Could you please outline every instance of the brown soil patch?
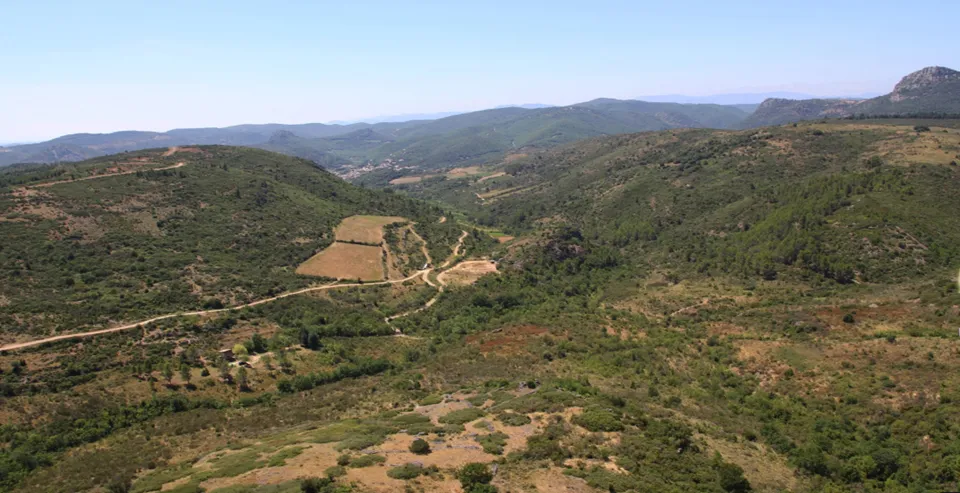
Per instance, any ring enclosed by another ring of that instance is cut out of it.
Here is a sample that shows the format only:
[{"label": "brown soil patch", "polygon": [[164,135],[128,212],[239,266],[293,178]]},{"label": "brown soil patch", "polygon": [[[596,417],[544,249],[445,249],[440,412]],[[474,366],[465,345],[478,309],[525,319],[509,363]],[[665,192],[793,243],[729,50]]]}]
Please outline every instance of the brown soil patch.
[{"label": "brown soil patch", "polygon": [[354,280],[358,279],[366,281],[377,280],[382,280],[384,276],[382,258],[382,250],[379,246],[360,245],[347,243],[335,242],[329,247],[312,257],[298,267],[296,273],[302,275],[324,277],[339,279]]},{"label": "brown soil patch", "polygon": [[545,328],[532,325],[524,325],[495,330],[495,331],[468,336],[466,340],[467,344],[478,345],[481,353],[488,353],[493,352],[501,354],[508,353],[515,353],[521,351],[527,344],[531,340],[549,332],[549,330]]},{"label": "brown soil patch", "polygon": [[405,222],[408,220],[401,217],[379,216],[367,216],[359,215],[346,218],[339,224],[335,230],[335,236],[337,241],[351,242],[356,242],[379,245],[383,242],[383,226],[389,224],[400,222]]},{"label": "brown soil patch", "polygon": [[494,262],[487,260],[461,262],[448,270],[443,272],[438,275],[438,280],[441,284],[464,285],[474,284],[479,278],[485,275],[497,272],[497,266]]},{"label": "brown soil patch", "polygon": [[500,243],[506,243],[516,238],[512,236],[500,236],[495,239]]}]

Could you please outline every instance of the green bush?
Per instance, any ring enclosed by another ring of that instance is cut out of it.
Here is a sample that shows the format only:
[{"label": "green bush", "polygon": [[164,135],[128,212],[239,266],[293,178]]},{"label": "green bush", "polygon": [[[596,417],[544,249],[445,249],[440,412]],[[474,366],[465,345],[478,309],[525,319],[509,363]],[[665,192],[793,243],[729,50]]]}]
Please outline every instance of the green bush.
[{"label": "green bush", "polygon": [[488,484],[493,478],[493,476],[487,465],[482,463],[468,463],[460,468],[457,472],[457,477],[465,491],[472,491],[472,488],[478,485]]},{"label": "green bush", "polygon": [[497,432],[489,434],[476,436],[476,440],[482,447],[485,452],[496,455],[500,455],[503,453],[508,435],[501,432]]},{"label": "green bush", "polygon": [[526,415],[513,412],[504,412],[497,415],[496,419],[508,426],[523,426],[531,423],[531,419]]},{"label": "green bush", "polygon": [[348,465],[352,468],[362,468],[385,463],[387,459],[383,456],[375,454],[368,454],[357,457],[350,458]]},{"label": "green bush", "polygon": [[573,418],[574,423],[590,431],[597,432],[608,432],[621,431],[625,428],[620,419],[620,417],[606,410],[588,410]]},{"label": "green bush", "polygon": [[406,480],[413,479],[424,473],[423,467],[412,463],[408,463],[403,465],[392,468],[387,472],[388,476],[394,479]]},{"label": "green bush", "polygon": [[430,453],[431,449],[429,444],[425,439],[417,438],[410,444],[409,449],[412,453],[420,455],[426,455]]}]

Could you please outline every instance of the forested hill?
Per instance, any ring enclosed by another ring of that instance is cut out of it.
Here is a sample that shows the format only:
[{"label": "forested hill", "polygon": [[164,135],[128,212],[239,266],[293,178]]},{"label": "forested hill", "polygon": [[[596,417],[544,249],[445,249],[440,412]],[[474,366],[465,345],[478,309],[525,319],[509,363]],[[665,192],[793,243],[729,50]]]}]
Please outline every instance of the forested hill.
[{"label": "forested hill", "polygon": [[569,224],[583,230],[583,234],[611,247],[633,252],[638,263],[653,266],[771,278],[783,275],[816,274],[838,282],[889,281],[920,276],[954,267],[960,259],[960,220],[952,211],[960,205],[960,133],[957,120],[915,121],[894,120],[871,122],[837,122],[735,132],[703,130],[680,130],[593,139],[524,158],[484,172],[488,176],[497,170],[506,174],[482,180],[436,180],[399,187],[413,193],[470,203],[487,224],[507,224],[520,232],[546,224]]},{"label": "forested hill", "polygon": [[262,148],[313,160],[332,169],[348,169],[369,163],[378,164],[385,160],[404,161],[406,166],[431,167],[452,166],[480,161],[516,148],[545,147],[593,136],[681,127],[734,128],[748,115],[736,106],[701,104],[653,103],[605,99],[564,107],[528,108],[508,107],[461,114],[435,120],[392,123],[334,125],[316,124],[288,125],[243,125],[223,128],[179,129],[161,133],[128,131],[109,134],[80,134],[65,136],[46,142],[0,148],[0,166],[14,163],[76,161],[113,153],[162,146],[205,144],[241,145]]},{"label": "forested hill", "polygon": [[345,217],[360,213],[399,216],[436,223],[440,210],[398,195],[354,187],[306,160],[255,149],[213,146],[175,150],[149,150],[105,157],[79,163],[7,169],[0,173],[0,232],[5,241],[0,249],[0,270],[5,281],[0,286],[0,321],[7,342],[15,336],[46,334],[55,330],[71,331],[109,326],[111,321],[144,319],[152,315],[246,302],[312,282],[294,273],[296,266],[333,241],[332,229]]}]

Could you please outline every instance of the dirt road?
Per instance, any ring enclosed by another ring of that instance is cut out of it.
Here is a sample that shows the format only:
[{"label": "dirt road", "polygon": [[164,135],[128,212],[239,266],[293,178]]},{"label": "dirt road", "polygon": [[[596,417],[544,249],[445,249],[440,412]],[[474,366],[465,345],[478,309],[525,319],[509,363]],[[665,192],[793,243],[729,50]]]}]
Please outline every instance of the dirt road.
[{"label": "dirt road", "polygon": [[154,168],[147,170],[140,169],[136,170],[115,173],[100,175],[96,175],[85,177],[68,180],[64,180],[49,182],[26,186],[25,188],[45,188],[55,185],[105,178],[120,176],[134,174],[140,171],[158,171],[174,169],[182,167],[186,165],[186,162],[178,162],[177,164],[161,168]]},{"label": "dirt road", "polygon": [[[256,306],[292,296],[318,291],[342,288],[395,284],[413,280],[421,276],[430,285],[438,288],[438,294],[419,309],[386,318],[387,323],[391,320],[412,314],[430,307],[435,303],[443,289],[443,285],[438,286],[432,283],[428,277],[433,268],[428,268],[417,272],[403,279],[381,281],[377,282],[337,284],[336,283],[302,289],[288,292],[272,297],[237,306],[219,309],[172,313],[116,327],[85,332],[59,335],[31,341],[9,344],[0,347],[0,352],[17,350],[57,341],[90,337],[98,335],[129,330],[163,320],[177,317],[202,316],[239,310]],[[444,268],[458,255],[467,234],[465,230],[454,248],[454,254],[444,263]]]}]

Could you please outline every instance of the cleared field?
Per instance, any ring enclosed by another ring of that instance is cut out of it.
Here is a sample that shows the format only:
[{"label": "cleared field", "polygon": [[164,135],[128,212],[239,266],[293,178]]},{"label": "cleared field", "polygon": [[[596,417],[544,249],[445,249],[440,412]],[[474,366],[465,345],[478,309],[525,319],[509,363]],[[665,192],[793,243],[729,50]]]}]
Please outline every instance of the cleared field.
[{"label": "cleared field", "polygon": [[348,280],[360,279],[365,281],[380,280],[384,278],[382,259],[382,251],[380,247],[339,242],[335,242],[329,247],[309,259],[297,268],[296,273],[302,275],[324,277]]},{"label": "cleared field", "polygon": [[473,284],[481,277],[485,275],[497,272],[497,267],[494,262],[487,260],[479,260],[477,261],[465,261],[438,275],[438,279],[442,284],[461,285]]},{"label": "cleared field", "polygon": [[485,173],[477,166],[471,166],[469,167],[455,168],[446,173],[447,178],[454,179],[477,175]]},{"label": "cleared field", "polygon": [[422,181],[426,177],[422,176],[405,176],[398,178],[394,179],[389,182],[391,184],[398,185],[418,183]]},{"label": "cleared field", "polygon": [[392,216],[365,216],[359,215],[345,218],[335,230],[335,237],[338,242],[357,242],[375,245],[379,245],[383,240],[383,232],[382,227],[388,224],[408,221],[405,218]]}]

